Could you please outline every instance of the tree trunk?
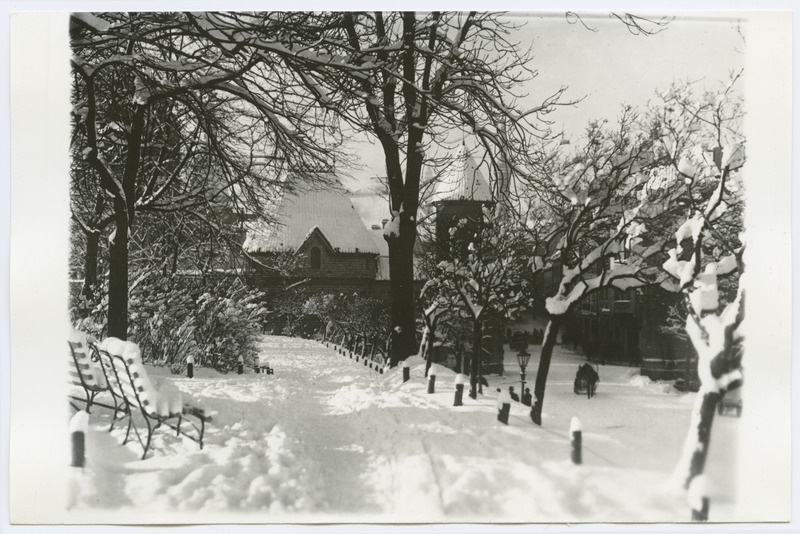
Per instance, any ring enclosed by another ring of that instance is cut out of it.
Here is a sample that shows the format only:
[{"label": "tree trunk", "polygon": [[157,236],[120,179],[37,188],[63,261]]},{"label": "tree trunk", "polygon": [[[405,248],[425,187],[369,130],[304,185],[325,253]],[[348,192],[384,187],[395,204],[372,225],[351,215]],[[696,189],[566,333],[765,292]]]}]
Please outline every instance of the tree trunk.
[{"label": "tree trunk", "polygon": [[84,257],[84,284],[82,290],[82,294],[88,299],[94,298],[94,289],[97,283],[97,269],[100,231],[90,231],[84,233],[86,240],[86,247]]},{"label": "tree trunk", "polygon": [[413,250],[416,237],[416,229],[415,224],[406,213],[401,213],[400,218],[400,236],[388,238],[390,267],[391,309],[392,329],[399,327],[399,331],[395,330],[390,358],[390,366],[393,367],[416,351],[416,332],[414,312],[413,259]]},{"label": "tree trunk", "polygon": [[564,315],[552,315],[548,323],[545,331],[535,383],[534,392],[534,399],[530,414],[531,418],[535,424],[541,425],[541,421],[542,407],[544,399],[546,383],[552,356],[553,349],[556,342],[559,329],[564,318]]},{"label": "tree trunk", "polygon": [[477,392],[479,376],[479,368],[481,364],[482,338],[482,327],[480,319],[473,319],[473,347],[470,365],[470,391],[469,396],[475,400],[477,397]]},{"label": "tree trunk", "polygon": [[689,433],[697,433],[693,436],[690,436],[690,441],[695,442],[696,446],[693,448],[689,462],[689,471],[684,483],[684,487],[688,488],[692,480],[703,473],[709,447],[710,443],[711,429],[718,403],[722,400],[722,396],[719,392],[713,391],[709,391],[697,396],[695,402],[700,405],[695,407],[695,412],[692,419],[692,427]]},{"label": "tree trunk", "polygon": [[136,106],[128,142],[128,151],[122,178],[123,194],[115,190],[113,204],[115,228],[114,238],[109,246],[109,289],[108,332],[109,336],[127,340],[128,313],[128,250],[129,230],[134,221],[136,197],[136,185],[140,156],[141,144],[146,114],[146,106]]},{"label": "tree trunk", "polygon": [[432,323],[428,326],[427,347],[427,353],[425,374],[426,378],[432,364],[433,353],[435,338],[434,326]]},{"label": "tree trunk", "polygon": [[115,199],[114,203],[115,211],[115,227],[114,236],[109,245],[109,279],[108,302],[108,336],[126,340],[127,336],[128,316],[128,220],[125,202],[120,199]]}]

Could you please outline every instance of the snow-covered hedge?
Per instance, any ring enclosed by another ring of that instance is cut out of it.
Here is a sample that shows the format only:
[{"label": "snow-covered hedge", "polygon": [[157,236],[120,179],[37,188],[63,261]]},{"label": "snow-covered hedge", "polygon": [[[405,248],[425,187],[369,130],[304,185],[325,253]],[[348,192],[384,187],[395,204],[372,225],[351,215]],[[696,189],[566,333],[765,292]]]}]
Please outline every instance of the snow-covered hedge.
[{"label": "snow-covered hedge", "polygon": [[[169,367],[173,372],[180,373],[185,367],[187,358],[193,357],[197,365],[211,367],[224,372],[234,368],[241,355],[248,366],[257,353],[256,343],[261,331],[261,319],[266,310],[261,303],[263,296],[260,292],[249,290],[237,279],[204,280],[199,278],[139,276],[134,275],[129,302],[129,317],[128,338],[139,345],[145,362]],[[74,326],[99,340],[106,336],[107,292],[104,285],[98,293],[100,297],[90,306],[83,302],[72,308]],[[91,310],[82,317],[76,316],[81,309]]]}]

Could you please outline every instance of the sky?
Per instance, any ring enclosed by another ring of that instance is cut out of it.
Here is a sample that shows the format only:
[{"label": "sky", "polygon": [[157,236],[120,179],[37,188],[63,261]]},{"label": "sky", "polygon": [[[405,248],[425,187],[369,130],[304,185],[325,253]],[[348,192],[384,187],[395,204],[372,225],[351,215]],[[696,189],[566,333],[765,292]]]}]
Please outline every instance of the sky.
[{"label": "sky", "polygon": [[[546,118],[554,122],[553,128],[563,131],[569,139],[577,142],[590,120],[603,118],[614,121],[623,103],[643,108],[656,90],[663,91],[674,81],[692,80],[708,88],[714,88],[727,79],[730,71],[742,69],[744,62],[745,42],[737,27],[738,19],[713,15],[677,16],[662,33],[648,36],[633,36],[622,23],[609,18],[608,14],[584,15],[583,20],[594,32],[579,23],[570,24],[563,13],[535,14],[511,13],[516,22],[525,23],[513,35],[523,48],[532,47],[533,59],[530,66],[539,73],[519,91],[528,95],[524,102],[532,107],[563,86],[567,86],[566,100],[581,100],[574,106],[559,107]],[[352,143],[358,154],[361,168],[349,170],[352,180],[345,180],[350,188],[360,188],[369,184],[369,177],[385,175],[382,151],[377,144],[361,141]],[[746,23],[742,23],[742,33],[746,34]]]}]

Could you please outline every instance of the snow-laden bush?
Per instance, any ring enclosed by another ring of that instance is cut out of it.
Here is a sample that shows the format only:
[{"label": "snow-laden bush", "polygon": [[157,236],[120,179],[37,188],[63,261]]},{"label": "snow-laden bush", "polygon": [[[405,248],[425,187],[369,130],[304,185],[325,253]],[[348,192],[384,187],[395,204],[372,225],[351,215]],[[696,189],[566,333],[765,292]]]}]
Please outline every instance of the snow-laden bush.
[{"label": "snow-laden bush", "polygon": [[180,280],[169,278],[147,278],[136,280],[132,285],[132,290],[129,302],[129,322],[128,331],[129,339],[137,343],[141,348],[144,361],[153,364],[169,366],[173,372],[180,372],[184,369],[186,358],[193,356],[196,361],[201,353],[195,337],[195,331],[192,299],[189,289],[182,284]]},{"label": "snow-laden bush", "polygon": [[[193,356],[197,365],[211,367],[224,372],[234,368],[241,354],[246,364],[250,364],[257,352],[256,343],[261,331],[262,318],[266,311],[261,303],[263,296],[260,292],[247,289],[238,279],[207,280],[183,277],[158,277],[145,274],[137,276],[133,274],[129,302],[129,321],[128,338],[140,346],[144,361],[151,364],[169,366],[172,372],[181,373],[185,368],[187,357]],[[108,304],[107,284],[103,281],[92,302],[78,295],[73,296],[70,310],[73,325],[98,341],[106,337],[106,321]]]},{"label": "snow-laden bush", "polygon": [[196,327],[195,336],[204,352],[198,363],[224,371],[233,368],[241,355],[248,366],[257,354],[256,342],[261,332],[261,320],[267,311],[261,303],[263,296],[261,292],[250,290],[237,281],[231,282],[222,281],[214,287],[198,296],[195,301],[195,321]]},{"label": "snow-laden bush", "polygon": [[356,293],[324,294],[313,295],[306,300],[303,306],[303,313],[307,316],[315,316],[322,324],[323,331],[322,335],[325,340],[332,335],[364,336],[372,340],[385,340],[389,332],[389,316],[384,302],[378,299],[362,296]]}]

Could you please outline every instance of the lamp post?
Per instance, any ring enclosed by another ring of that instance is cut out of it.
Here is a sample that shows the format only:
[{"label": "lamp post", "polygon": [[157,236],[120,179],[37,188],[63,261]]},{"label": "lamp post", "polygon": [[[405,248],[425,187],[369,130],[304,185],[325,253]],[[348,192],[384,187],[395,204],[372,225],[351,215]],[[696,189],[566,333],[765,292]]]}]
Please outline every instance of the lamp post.
[{"label": "lamp post", "polygon": [[520,396],[523,396],[525,393],[526,374],[525,373],[531,354],[529,353],[523,348],[520,352],[517,353],[517,360],[521,371],[520,375],[521,379],[521,387]]}]

